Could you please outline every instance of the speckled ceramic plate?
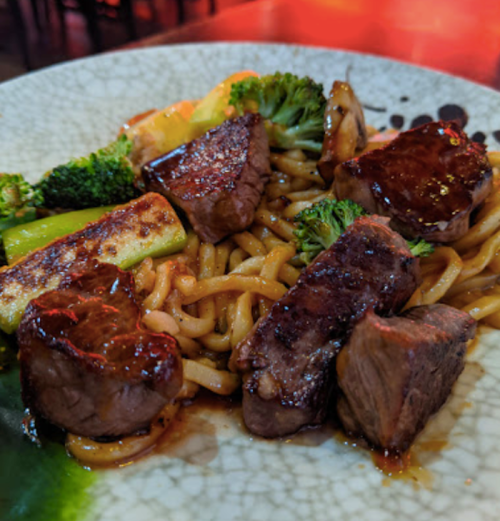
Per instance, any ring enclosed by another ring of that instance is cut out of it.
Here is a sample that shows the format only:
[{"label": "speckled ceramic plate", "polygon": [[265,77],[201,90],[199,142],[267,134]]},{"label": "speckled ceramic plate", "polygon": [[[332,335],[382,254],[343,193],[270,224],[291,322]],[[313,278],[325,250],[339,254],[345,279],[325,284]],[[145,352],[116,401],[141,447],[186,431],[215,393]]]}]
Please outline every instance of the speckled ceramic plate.
[{"label": "speckled ceramic plate", "polygon": [[[0,518],[5,519],[47,520],[198,521],[314,521],[341,520],[377,521],[403,519],[410,521],[495,521],[500,513],[500,333],[484,332],[448,402],[419,437],[415,451],[423,470],[416,467],[402,480],[388,479],[375,468],[368,452],[352,447],[327,428],[279,441],[255,440],[242,426],[238,406],[198,407],[187,413],[161,454],[154,455],[122,469],[91,472],[82,470],[55,445],[39,449],[22,439],[19,423],[22,411],[16,374],[0,375]],[[366,108],[367,122],[378,127],[400,126],[406,130],[416,118],[435,118],[444,111],[468,112],[467,132],[478,140],[484,140],[491,148],[500,147],[500,93],[462,80],[375,57],[300,47],[216,44],[157,48],[100,56],[52,68],[0,85],[0,171],[21,171],[34,180],[46,170],[74,155],[85,154],[112,139],[122,122],[145,109],[165,106],[178,100],[202,97],[211,87],[234,71],[250,68],[264,74],[278,70],[310,75],[328,88],[333,79],[348,77]]]}]

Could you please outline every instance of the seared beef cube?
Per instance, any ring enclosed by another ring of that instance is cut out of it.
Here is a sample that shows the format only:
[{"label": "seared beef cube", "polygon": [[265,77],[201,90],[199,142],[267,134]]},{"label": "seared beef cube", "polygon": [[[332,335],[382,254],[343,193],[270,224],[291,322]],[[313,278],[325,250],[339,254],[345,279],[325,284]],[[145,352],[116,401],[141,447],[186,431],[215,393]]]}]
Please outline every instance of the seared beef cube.
[{"label": "seared beef cube", "polygon": [[484,145],[472,142],[456,123],[439,121],[426,124],[401,134],[383,148],[372,151],[339,165],[335,171],[335,190],[339,199],[350,199],[363,206],[369,212],[391,217],[391,227],[410,239],[420,237],[433,242],[451,242],[460,238],[468,231],[471,212],[483,202],[492,189],[492,171],[487,158]]},{"label": "seared beef cube", "polygon": [[268,438],[292,433],[305,425],[321,423],[324,419],[335,374],[335,358],[349,331],[370,308],[384,315],[399,311],[419,284],[419,261],[412,256],[404,239],[389,229],[384,218],[361,217],[354,222],[329,249],[324,251],[302,273],[297,283],[284,297],[274,304],[268,316],[261,319],[247,337],[237,347],[230,362],[243,373],[243,410],[245,423],[252,432]]},{"label": "seared beef cube", "polygon": [[476,323],[469,314],[441,304],[413,308],[399,317],[381,318],[370,312],[356,325],[348,342],[337,359],[338,384],[341,391],[337,406],[338,415],[347,433],[355,437],[363,437],[375,448],[397,453],[406,451],[429,419],[446,401],[453,385],[464,368],[464,358],[466,351],[466,342],[474,336]]},{"label": "seared beef cube", "polygon": [[182,364],[175,339],[165,334],[156,334],[140,328],[140,311],[134,296],[134,284],[132,275],[110,264],[96,264],[92,271],[78,275],[73,274],[63,279],[58,289],[43,294],[29,303],[17,333],[20,351],[22,394],[26,406],[52,423],[75,434],[94,437],[127,435],[148,428],[152,419],[164,406],[175,398],[182,384]]},{"label": "seared beef cube", "polygon": [[228,235],[244,230],[252,223],[256,209],[270,174],[270,154],[267,136],[262,118],[257,114],[249,114],[229,121],[209,131],[203,136],[172,151],[143,166],[142,173],[148,191],[159,192],[184,211],[198,236],[205,242],[216,243]]}]

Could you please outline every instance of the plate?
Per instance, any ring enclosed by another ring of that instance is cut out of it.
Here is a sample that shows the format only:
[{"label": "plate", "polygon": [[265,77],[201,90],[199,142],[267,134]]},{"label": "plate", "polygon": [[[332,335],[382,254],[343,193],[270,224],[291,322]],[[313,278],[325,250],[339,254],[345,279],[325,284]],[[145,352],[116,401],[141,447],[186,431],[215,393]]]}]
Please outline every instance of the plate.
[{"label": "plate", "polygon": [[[164,450],[118,470],[84,471],[56,445],[40,450],[23,439],[19,423],[22,413],[17,374],[0,376],[0,518],[12,519],[157,521],[278,521],[352,519],[360,521],[497,520],[500,506],[500,333],[484,329],[447,404],[431,421],[417,441],[416,454],[420,462],[405,479],[389,479],[374,466],[369,452],[353,446],[328,427],[280,440],[268,441],[252,437],[242,424],[238,405],[222,403],[189,409]],[[33,181],[50,168],[74,156],[83,155],[111,140],[122,123],[136,113],[184,99],[199,98],[220,81],[236,70],[253,69],[263,74],[281,70],[310,76],[328,87],[334,79],[348,78],[365,107],[366,122],[379,128],[401,125],[404,130],[423,117],[437,118],[444,111],[467,112],[466,131],[477,140],[483,140],[493,149],[500,148],[500,93],[447,75],[371,56],[309,48],[277,45],[212,44],[162,47],[102,55],[51,68],[0,85],[0,171],[22,171]]]}]

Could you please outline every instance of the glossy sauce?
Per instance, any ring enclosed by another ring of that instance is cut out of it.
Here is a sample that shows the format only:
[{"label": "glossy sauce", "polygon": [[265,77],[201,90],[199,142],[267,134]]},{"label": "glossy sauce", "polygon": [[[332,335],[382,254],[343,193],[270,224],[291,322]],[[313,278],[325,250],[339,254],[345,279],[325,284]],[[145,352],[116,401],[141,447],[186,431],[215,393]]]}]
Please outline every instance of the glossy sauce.
[{"label": "glossy sauce", "polygon": [[[425,489],[432,490],[435,477],[428,467],[435,460],[441,458],[442,452],[452,448],[449,439],[450,433],[463,411],[472,408],[474,404],[464,399],[485,372],[479,364],[468,362],[461,381],[464,388],[447,402],[447,414],[432,418],[426,428],[409,451],[401,455],[387,455],[370,449],[364,440],[354,440],[349,438],[333,424],[329,423],[313,428],[305,428],[291,436],[271,441],[256,437],[259,443],[279,444],[283,443],[301,446],[316,447],[334,438],[340,444],[348,445],[351,450],[358,450],[370,455],[374,465],[382,474],[381,486],[389,488],[394,480],[407,482],[416,490]],[[217,457],[219,450],[218,441],[222,435],[240,435],[248,432],[244,425],[240,400],[236,398],[217,397],[203,390],[193,403],[183,406],[172,423],[151,447],[135,455],[127,461],[105,467],[115,468],[133,463],[149,456],[159,455],[180,459],[189,464],[196,465],[207,465]],[[465,474],[464,485],[470,485],[473,480]],[[363,462],[356,466],[362,471],[367,467]]]},{"label": "glossy sauce", "polygon": [[[222,397],[211,396],[203,391],[192,404],[181,408],[176,418],[170,427],[158,441],[152,453],[180,459],[190,464],[197,465],[206,465],[215,459],[218,454],[218,444],[217,433],[230,428],[231,424],[237,423],[239,428],[244,427],[241,412],[241,406],[237,401]],[[221,422],[221,417],[228,420]]]},{"label": "glossy sauce", "polygon": [[434,476],[431,471],[423,467],[413,449],[411,449],[403,454],[393,455],[376,452],[372,452],[371,456],[375,465],[381,472],[387,476],[382,480],[382,484],[385,488],[391,485],[391,480],[402,480],[412,483],[415,489],[422,487],[431,491],[434,481]]},{"label": "glossy sauce", "polygon": [[[368,210],[390,216],[399,228],[431,240],[449,242],[457,237],[462,228],[453,229],[453,235],[445,239],[438,234],[447,230],[451,222],[459,222],[482,202],[491,189],[492,171],[485,154],[484,146],[471,142],[455,122],[432,122],[424,126],[402,133],[385,147],[346,162],[343,166],[345,183],[341,183],[344,188],[338,195],[342,198],[351,198],[362,205],[373,204]],[[351,178],[363,183],[374,199],[358,200],[356,193],[350,193],[352,183],[345,181]]]}]

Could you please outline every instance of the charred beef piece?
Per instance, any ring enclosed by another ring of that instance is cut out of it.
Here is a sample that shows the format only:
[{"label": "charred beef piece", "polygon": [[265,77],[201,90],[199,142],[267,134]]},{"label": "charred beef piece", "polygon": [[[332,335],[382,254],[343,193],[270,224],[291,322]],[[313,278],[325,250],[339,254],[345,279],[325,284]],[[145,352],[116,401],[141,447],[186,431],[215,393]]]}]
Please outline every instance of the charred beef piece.
[{"label": "charred beef piece", "polygon": [[325,137],[322,148],[322,154],[318,164],[318,170],[325,181],[330,184],[334,177],[334,169],[338,164],[354,157],[356,152],[362,149],[366,146],[368,138],[365,123],[363,109],[351,86],[347,82],[335,81],[330,92],[325,111],[324,120]]},{"label": "charred beef piece", "polygon": [[430,416],[442,406],[449,396],[452,386],[464,368],[466,342],[474,336],[476,323],[469,314],[441,304],[411,308],[400,317],[381,318],[370,312],[356,325],[347,344],[337,358],[338,384],[341,390],[337,405],[338,415],[347,433],[352,436],[365,438],[375,448],[397,453],[406,451],[423,428]]},{"label": "charred beef piece", "polygon": [[270,173],[270,154],[267,136],[262,118],[257,114],[249,114],[228,121],[209,131],[203,136],[172,151],[146,164],[141,170],[148,191],[159,192],[184,211],[198,236],[205,242],[216,243],[230,234],[242,231],[250,225],[254,218],[255,211]]},{"label": "charred beef piece", "polygon": [[391,217],[391,227],[409,238],[421,237],[432,242],[451,242],[463,236],[468,231],[471,212],[483,202],[492,189],[492,171],[487,158],[484,145],[472,142],[456,123],[439,121],[430,123],[402,133],[385,147],[369,152],[338,166],[335,171],[335,191],[339,199],[350,199],[363,206],[369,212]]},{"label": "charred beef piece", "polygon": [[302,273],[297,283],[284,297],[274,304],[268,316],[261,319],[233,353],[231,363],[243,373],[243,410],[245,423],[252,432],[267,437],[274,437],[292,433],[303,426],[322,422],[327,410],[330,392],[335,375],[335,358],[349,331],[369,309],[375,309],[378,313],[387,314],[399,311],[417,287],[419,280],[419,261],[412,256],[403,238],[388,228],[387,219],[362,217],[354,222],[329,249],[324,251]]},{"label": "charred beef piece", "polygon": [[26,406],[52,423],[75,434],[93,437],[126,435],[148,428],[152,419],[167,403],[175,398],[182,384],[182,365],[176,342],[172,337],[164,334],[156,334],[140,328],[140,310],[135,300],[133,276],[112,265],[96,263],[92,271],[66,276],[57,289],[43,294],[29,303],[17,333],[20,351],[22,394]]}]

